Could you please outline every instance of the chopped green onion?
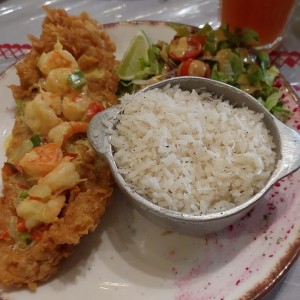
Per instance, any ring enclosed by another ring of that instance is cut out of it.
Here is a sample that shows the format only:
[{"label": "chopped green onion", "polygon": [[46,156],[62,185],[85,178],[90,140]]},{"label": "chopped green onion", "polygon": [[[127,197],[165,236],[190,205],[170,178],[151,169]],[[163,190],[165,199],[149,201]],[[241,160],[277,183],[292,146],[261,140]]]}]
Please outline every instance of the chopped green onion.
[{"label": "chopped green onion", "polygon": [[30,139],[30,140],[32,143],[34,147],[40,146],[42,144],[42,140],[40,136],[36,135],[32,135]]},{"label": "chopped green onion", "polygon": [[86,79],[81,71],[80,72],[79,70],[74,72],[68,76],[68,80],[69,80],[71,84],[74,89],[79,89],[85,85],[87,83]]},{"label": "chopped green onion", "polygon": [[24,199],[28,196],[28,191],[26,190],[22,190],[19,195],[19,198]]},{"label": "chopped green onion", "polygon": [[32,238],[30,234],[26,232],[25,233],[21,233],[19,236],[19,238],[23,241],[28,245],[32,242]]}]

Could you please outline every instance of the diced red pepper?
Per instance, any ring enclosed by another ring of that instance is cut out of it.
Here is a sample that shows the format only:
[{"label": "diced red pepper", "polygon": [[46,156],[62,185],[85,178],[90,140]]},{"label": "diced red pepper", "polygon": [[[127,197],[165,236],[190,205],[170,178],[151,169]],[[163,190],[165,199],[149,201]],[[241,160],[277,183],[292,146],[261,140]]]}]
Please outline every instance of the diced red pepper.
[{"label": "diced red pepper", "polygon": [[88,107],[87,111],[86,116],[89,120],[93,118],[96,114],[104,110],[106,108],[101,104],[99,103],[94,101],[93,103],[92,101]]},{"label": "diced red pepper", "polygon": [[23,218],[19,218],[18,221],[17,227],[17,231],[22,232],[26,232],[27,230],[26,226],[25,225],[25,220]]}]

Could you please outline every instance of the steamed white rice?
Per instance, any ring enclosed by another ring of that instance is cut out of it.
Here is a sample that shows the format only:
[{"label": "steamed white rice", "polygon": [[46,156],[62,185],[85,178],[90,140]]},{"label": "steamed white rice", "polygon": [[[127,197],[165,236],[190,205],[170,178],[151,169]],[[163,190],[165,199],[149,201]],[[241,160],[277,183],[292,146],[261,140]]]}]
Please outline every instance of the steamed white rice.
[{"label": "steamed white rice", "polygon": [[111,143],[114,148],[114,157],[120,173],[128,184],[138,193],[159,206],[181,212],[207,213],[225,210],[241,203],[255,194],[265,185],[274,169],[276,155],[274,149],[273,139],[262,121],[263,115],[252,111],[247,108],[237,108],[217,97],[205,91],[195,92],[183,91],[177,87],[166,86],[163,90],[159,89],[150,90],[141,94],[126,95],[121,98],[124,111],[119,118],[119,122],[112,136]]}]

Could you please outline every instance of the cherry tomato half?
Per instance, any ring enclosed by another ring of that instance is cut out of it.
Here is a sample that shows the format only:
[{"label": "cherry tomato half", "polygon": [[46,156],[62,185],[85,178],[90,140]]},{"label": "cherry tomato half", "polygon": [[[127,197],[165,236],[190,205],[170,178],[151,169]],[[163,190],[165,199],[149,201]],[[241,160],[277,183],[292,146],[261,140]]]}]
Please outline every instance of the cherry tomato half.
[{"label": "cherry tomato half", "polygon": [[191,58],[195,58],[199,56],[203,48],[204,42],[205,42],[205,38],[200,36],[192,35],[188,37],[180,37],[173,40],[170,44],[169,54],[172,59],[176,61],[183,61]]},{"label": "cherry tomato half", "polygon": [[177,75],[180,76],[189,76],[208,77],[206,78],[210,77],[211,71],[210,66],[206,63],[199,60],[189,59],[184,61],[182,61],[177,70]]}]

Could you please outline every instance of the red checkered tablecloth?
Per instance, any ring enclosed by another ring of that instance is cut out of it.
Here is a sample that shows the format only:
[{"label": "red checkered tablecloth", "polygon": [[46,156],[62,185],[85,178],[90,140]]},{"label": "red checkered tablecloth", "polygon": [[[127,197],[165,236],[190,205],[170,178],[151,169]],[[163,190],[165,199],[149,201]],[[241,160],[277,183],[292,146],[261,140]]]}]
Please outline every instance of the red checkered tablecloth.
[{"label": "red checkered tablecloth", "polygon": [[27,44],[9,44],[5,43],[7,44],[0,44],[0,59],[10,59],[12,58],[17,59],[23,56],[30,50],[31,46]]},{"label": "red checkered tablecloth", "polygon": [[295,51],[290,52],[286,51],[274,51],[270,53],[270,55],[271,61],[280,68],[281,67],[285,65],[289,66],[291,68],[298,66],[300,67],[300,53]]}]

